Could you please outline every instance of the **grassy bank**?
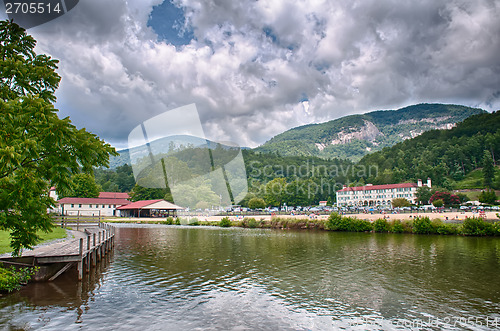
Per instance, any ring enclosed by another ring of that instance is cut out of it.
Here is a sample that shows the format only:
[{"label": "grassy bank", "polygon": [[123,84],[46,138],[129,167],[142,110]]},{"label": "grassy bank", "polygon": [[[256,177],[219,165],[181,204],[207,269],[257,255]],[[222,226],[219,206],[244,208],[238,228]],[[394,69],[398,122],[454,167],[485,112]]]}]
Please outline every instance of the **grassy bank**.
[{"label": "grassy bank", "polygon": [[480,218],[469,218],[460,223],[446,223],[439,219],[431,220],[428,216],[420,217],[416,217],[412,220],[394,220],[378,219],[373,222],[357,218],[344,216],[334,213],[326,220],[283,218],[276,217],[269,220],[257,220],[254,218],[247,218],[237,221],[230,221],[227,219],[222,219],[220,223],[214,222],[199,222],[198,225],[206,225],[233,226],[251,228],[297,229],[314,229],[330,231],[359,232],[396,233],[429,234],[450,235],[479,236],[500,236],[500,222],[491,223],[487,222]]},{"label": "grassy bank", "polygon": [[138,221],[113,221],[117,223],[162,224],[167,225],[176,224],[178,225],[209,226],[256,228],[289,229],[311,229],[331,231],[360,232],[393,233],[429,234],[452,235],[477,236],[500,236],[500,222],[491,223],[479,218],[467,218],[461,223],[446,223],[439,219],[431,219],[427,216],[416,217],[411,220],[388,220],[381,218],[372,222],[365,220],[333,213],[328,219],[315,219],[274,217],[270,220],[266,219],[246,218],[239,220],[232,220],[226,216],[219,221],[199,221],[195,218],[186,219],[180,218],[167,218],[166,220],[150,221],[136,220]]},{"label": "grassy bank", "polygon": [[[28,282],[35,273],[36,269],[32,267],[28,268],[18,268],[10,267],[6,268],[2,267],[0,262],[0,293],[7,293],[19,289],[24,284]],[[48,233],[43,232],[37,233],[41,238],[40,244],[41,243],[57,239],[64,238],[67,236],[66,230],[61,228],[55,227],[53,231]],[[10,233],[7,231],[0,230],[0,254],[11,252],[13,250],[10,246]]]},{"label": "grassy bank", "polygon": [[[67,237],[66,230],[58,227],[55,227],[52,232],[47,233],[43,232],[36,233],[42,238],[41,243],[57,239],[63,238]],[[7,231],[0,230],[0,254],[11,252],[12,248],[10,246],[10,233]]]}]

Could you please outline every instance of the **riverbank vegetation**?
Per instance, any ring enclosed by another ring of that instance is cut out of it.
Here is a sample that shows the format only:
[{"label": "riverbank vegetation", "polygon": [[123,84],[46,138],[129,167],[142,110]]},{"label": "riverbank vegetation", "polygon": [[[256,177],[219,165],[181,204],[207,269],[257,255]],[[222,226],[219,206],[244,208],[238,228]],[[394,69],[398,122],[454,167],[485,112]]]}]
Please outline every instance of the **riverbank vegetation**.
[{"label": "riverbank vegetation", "polygon": [[494,222],[490,222],[486,221],[481,218],[467,218],[461,223],[452,223],[444,222],[440,219],[432,219],[427,216],[417,217],[411,220],[388,220],[384,218],[380,218],[372,222],[367,220],[341,215],[337,213],[332,213],[328,219],[295,218],[283,217],[273,217],[270,219],[247,217],[241,219],[235,220],[225,217],[218,221],[201,221],[196,218],[174,218],[170,217],[164,220],[149,221],[143,220],[107,220],[106,222],[116,223],[178,225],[234,227],[253,228],[282,229],[303,229],[333,231],[354,232],[393,233],[426,234],[451,235],[478,236],[500,236],[500,221]]},{"label": "riverbank vegetation", "polygon": [[[416,217],[412,220],[388,220],[381,218],[372,222],[365,220],[333,213],[327,220],[315,219],[307,219],[285,218],[275,217],[270,220],[258,220],[254,218],[246,218],[231,222],[231,226],[250,228],[298,229],[314,229],[330,231],[359,232],[388,233],[436,234],[441,235],[487,236],[500,236],[500,222],[487,222],[480,218],[467,218],[461,223],[446,223],[439,219],[431,220],[428,216],[420,217]],[[210,222],[196,222],[200,225],[215,225],[218,223]],[[228,226],[227,221],[219,226]]]},{"label": "riverbank vegetation", "polygon": [[[0,293],[10,292],[18,289],[29,281],[36,271],[34,267],[23,268],[3,267],[0,261]],[[48,242],[57,239],[65,238],[67,235],[66,230],[62,228],[56,227],[50,232],[46,233],[42,231],[36,234],[41,238],[40,243]],[[0,254],[7,253],[12,251],[10,233],[7,231],[0,230]]]},{"label": "riverbank vegetation", "polygon": [[0,294],[3,293],[11,292],[18,289],[29,281],[36,272],[36,267],[28,267],[22,268],[6,267],[8,268],[1,267],[0,263]]}]

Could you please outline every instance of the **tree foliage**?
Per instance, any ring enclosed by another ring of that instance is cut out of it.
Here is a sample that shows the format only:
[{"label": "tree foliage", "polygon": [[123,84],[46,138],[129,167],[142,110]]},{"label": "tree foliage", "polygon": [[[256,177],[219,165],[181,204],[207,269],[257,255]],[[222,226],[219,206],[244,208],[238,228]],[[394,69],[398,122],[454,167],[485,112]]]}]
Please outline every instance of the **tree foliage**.
[{"label": "tree foliage", "polygon": [[392,201],[392,206],[395,208],[408,207],[410,206],[410,202],[407,199],[403,198],[394,198]]},{"label": "tree foliage", "polygon": [[497,198],[496,194],[494,190],[488,189],[490,190],[485,190],[480,193],[479,198],[478,198],[481,203],[492,204],[494,204]]},{"label": "tree foliage", "polygon": [[114,149],[94,135],[71,124],[69,118],[59,119],[57,111],[51,103],[55,101],[54,93],[61,78],[55,71],[58,62],[45,55],[36,55],[34,51],[35,40],[15,23],[4,21],[0,23],[0,216],[0,228],[11,231],[11,245],[15,254],[19,254],[22,247],[32,247],[39,240],[36,230],[50,231],[52,224],[46,210],[55,203],[48,195],[50,185],[67,190],[71,182],[70,178],[72,174],[82,172],[91,173],[94,166],[108,166],[109,153],[115,153]]},{"label": "tree foliage", "polygon": [[267,207],[266,206],[266,204],[264,200],[265,199],[259,198],[253,197],[255,198],[250,199],[248,203],[248,207],[252,209],[263,208]]},{"label": "tree foliage", "polygon": [[102,188],[96,183],[93,175],[85,173],[79,173],[71,176],[71,182],[67,190],[60,190],[59,198],[66,197],[92,198],[97,198]]},{"label": "tree foliage", "polygon": [[485,150],[483,154],[482,162],[483,170],[484,185],[489,188],[491,188],[494,180],[494,168],[493,159],[490,152],[491,151]]}]

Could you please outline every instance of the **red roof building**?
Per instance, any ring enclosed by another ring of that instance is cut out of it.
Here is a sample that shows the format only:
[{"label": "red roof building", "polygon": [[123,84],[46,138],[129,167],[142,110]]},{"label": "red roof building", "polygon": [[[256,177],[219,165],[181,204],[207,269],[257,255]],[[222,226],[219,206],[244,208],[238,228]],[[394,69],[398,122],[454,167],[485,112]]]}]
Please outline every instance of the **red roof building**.
[{"label": "red roof building", "polygon": [[57,203],[59,207],[61,215],[84,216],[118,216],[116,211],[118,207],[132,203],[126,199],[120,198],[115,199],[111,198],[85,198],[68,197],[60,199]]},{"label": "red roof building", "polygon": [[[423,186],[422,181],[420,180],[416,183],[406,183],[394,184],[374,185],[368,184],[364,186],[350,187],[344,186],[342,190],[337,191],[337,207],[356,206],[381,206],[390,207],[392,204],[392,200],[396,198],[403,198],[414,204],[417,204],[416,193],[417,189]],[[431,179],[428,178],[426,186],[431,188]]]},{"label": "red roof building", "polygon": [[130,199],[130,197],[128,193],[126,192],[100,192],[98,198],[104,198],[123,199]]},{"label": "red roof building", "polygon": [[183,208],[167,201],[160,199],[156,200],[147,200],[137,201],[124,206],[117,208],[120,212],[120,216],[137,217],[162,217],[175,216],[177,211],[185,208]]}]

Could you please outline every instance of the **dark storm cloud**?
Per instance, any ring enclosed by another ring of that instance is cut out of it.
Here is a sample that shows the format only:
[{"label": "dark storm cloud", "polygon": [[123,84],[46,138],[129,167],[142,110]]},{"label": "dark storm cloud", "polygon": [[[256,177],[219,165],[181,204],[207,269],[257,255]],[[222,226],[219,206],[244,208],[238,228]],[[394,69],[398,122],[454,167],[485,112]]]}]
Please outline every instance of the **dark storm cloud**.
[{"label": "dark storm cloud", "polygon": [[174,2],[186,13],[185,21],[190,25],[195,38],[190,44],[177,47],[159,38],[147,24],[153,7],[162,1],[105,1],[83,0],[70,13],[51,23],[31,30],[39,42],[39,49],[61,60],[60,70],[63,80],[58,94],[61,111],[80,126],[84,126],[111,142],[125,142],[130,130],[145,119],[179,106],[196,103],[209,138],[234,141],[242,145],[254,146],[291,127],[307,123],[332,119],[351,113],[400,107],[417,102],[449,102],[481,107],[491,110],[500,109],[500,60],[500,26],[498,1],[337,1],[333,2],[249,1],[209,1],[179,0]]}]

